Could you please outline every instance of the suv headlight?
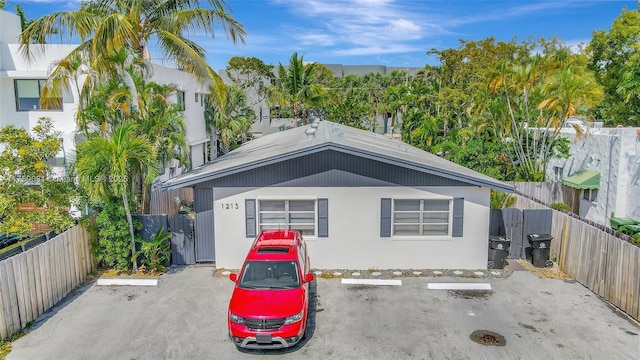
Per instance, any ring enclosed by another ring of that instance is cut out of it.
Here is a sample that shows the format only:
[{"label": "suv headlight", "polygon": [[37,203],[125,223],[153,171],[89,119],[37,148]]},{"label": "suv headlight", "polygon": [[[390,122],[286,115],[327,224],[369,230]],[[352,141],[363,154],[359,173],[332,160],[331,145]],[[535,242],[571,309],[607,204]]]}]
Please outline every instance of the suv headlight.
[{"label": "suv headlight", "polygon": [[303,315],[303,314],[302,310],[300,313],[290,316],[286,318],[285,319],[284,325],[287,325],[295,323],[301,320]]},{"label": "suv headlight", "polygon": [[240,324],[244,324],[244,318],[234,314],[230,312],[229,315],[230,320],[235,323]]}]

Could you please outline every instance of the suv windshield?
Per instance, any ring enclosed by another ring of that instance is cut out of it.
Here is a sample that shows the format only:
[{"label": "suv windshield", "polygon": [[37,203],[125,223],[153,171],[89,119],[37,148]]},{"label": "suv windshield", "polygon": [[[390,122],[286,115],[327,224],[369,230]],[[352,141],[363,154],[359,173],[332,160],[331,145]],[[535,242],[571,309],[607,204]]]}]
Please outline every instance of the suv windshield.
[{"label": "suv windshield", "polygon": [[248,261],[244,267],[239,285],[240,287],[252,289],[257,288],[280,289],[295,288],[299,286],[298,268],[296,261]]}]

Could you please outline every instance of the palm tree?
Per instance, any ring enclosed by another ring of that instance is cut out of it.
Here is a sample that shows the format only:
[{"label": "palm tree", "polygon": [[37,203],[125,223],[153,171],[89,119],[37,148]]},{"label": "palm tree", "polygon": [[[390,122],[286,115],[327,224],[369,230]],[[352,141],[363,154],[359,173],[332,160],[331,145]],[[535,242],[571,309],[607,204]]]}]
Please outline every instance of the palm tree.
[{"label": "palm tree", "polygon": [[189,73],[202,82],[213,83],[219,91],[225,84],[207,63],[205,49],[186,37],[194,33],[210,35],[215,38],[214,26],[221,26],[233,43],[244,42],[245,31],[243,26],[231,17],[229,5],[223,0],[205,0],[206,8],[197,0],[184,1],[180,0],[160,1],[146,0],[90,0],[83,3],[78,11],[58,12],[44,16],[30,23],[21,34],[22,51],[28,58],[32,58],[45,48],[41,44],[56,33],[62,38],[80,38],[81,44],[67,57],[82,55],[88,59],[91,68],[101,72],[106,70],[101,66],[114,66],[101,60],[112,56],[123,49],[131,49],[131,57],[149,61],[149,42],[155,42],[162,55],[175,61],[179,69]]},{"label": "palm tree", "polygon": [[144,179],[149,183],[157,174],[157,167],[153,146],[147,137],[139,134],[137,126],[131,122],[126,122],[113,129],[111,133],[100,133],[91,137],[85,142],[78,144],[78,158],[75,165],[80,185],[85,189],[90,197],[95,200],[101,200],[108,199],[110,195],[121,196],[125,210],[131,238],[131,246],[133,266],[133,273],[137,272],[137,261],[135,257],[135,241],[133,223],[129,203],[129,189],[132,176],[136,173],[145,174]]},{"label": "palm tree", "polygon": [[298,120],[306,115],[307,107],[320,104],[327,89],[318,82],[318,78],[315,75],[316,63],[304,64],[303,56],[298,57],[298,53],[294,53],[291,58],[287,69],[280,63],[278,67],[278,74],[275,85],[270,87],[269,96],[270,101],[277,104],[281,107],[287,107],[291,108],[294,119],[294,126],[297,126]]},{"label": "palm tree", "polygon": [[222,144],[222,152],[225,153],[229,151],[230,144],[239,137],[243,137],[249,130],[253,122],[255,116],[254,109],[247,105],[246,94],[241,88],[235,85],[228,85],[223,95],[214,93],[215,96],[211,99],[212,102],[210,115],[206,117],[207,125],[213,135],[216,129]]}]

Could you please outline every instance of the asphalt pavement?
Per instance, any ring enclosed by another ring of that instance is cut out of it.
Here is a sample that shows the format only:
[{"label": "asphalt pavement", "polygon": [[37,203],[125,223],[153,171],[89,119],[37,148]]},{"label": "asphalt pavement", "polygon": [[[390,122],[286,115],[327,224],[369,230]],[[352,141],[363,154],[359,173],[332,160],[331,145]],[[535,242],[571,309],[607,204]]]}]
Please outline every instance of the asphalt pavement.
[{"label": "asphalt pavement", "polygon": [[[317,294],[310,313],[308,338],[292,349],[272,351],[239,351],[227,337],[226,312],[233,285],[227,278],[215,276],[213,267],[194,266],[174,269],[160,277],[159,286],[128,286],[106,287],[90,283],[76,290],[60,304],[37,320],[26,335],[14,342],[8,360],[53,359],[249,359],[263,356],[290,359],[603,359],[638,359],[640,352],[640,327],[576,281],[540,278],[526,271],[514,271],[507,276],[478,279],[455,277],[400,277],[402,286],[342,285],[340,279],[318,279],[311,285]],[[451,290],[428,290],[428,284],[436,282],[482,282],[491,284],[491,291]]]}]

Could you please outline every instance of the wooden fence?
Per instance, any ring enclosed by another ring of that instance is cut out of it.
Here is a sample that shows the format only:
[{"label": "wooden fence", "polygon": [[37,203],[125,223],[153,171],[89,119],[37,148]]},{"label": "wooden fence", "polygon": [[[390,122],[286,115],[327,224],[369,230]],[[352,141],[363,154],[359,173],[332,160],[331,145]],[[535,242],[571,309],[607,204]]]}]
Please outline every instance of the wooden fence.
[{"label": "wooden fence", "polygon": [[558,181],[553,182],[517,182],[513,183],[516,189],[516,193],[521,194],[527,197],[537,199],[544,203],[549,204],[559,202],[570,206],[576,214],[579,210],[580,200],[580,191],[564,185]]},{"label": "wooden fence", "polygon": [[[559,211],[553,210],[552,235],[554,239],[551,244],[551,257],[556,260],[560,269],[601,297],[613,304],[635,319],[640,321],[640,248],[617,236],[582,220]],[[518,195],[516,207],[522,209],[535,209],[548,208],[543,205]]]},{"label": "wooden fence", "polygon": [[0,319],[0,340],[26,327],[26,325],[51,308],[73,290],[84,282],[88,273],[94,271],[94,262],[90,251],[89,234],[82,226],[76,226],[50,240],[24,252],[4,260],[0,262]]},{"label": "wooden fence", "polygon": [[187,203],[188,204],[193,203],[194,196],[193,193],[193,188],[181,188],[169,190],[157,189],[153,189],[151,192],[150,205],[149,214],[166,214],[170,218],[179,212],[180,204],[175,200],[177,199],[183,204]]}]

